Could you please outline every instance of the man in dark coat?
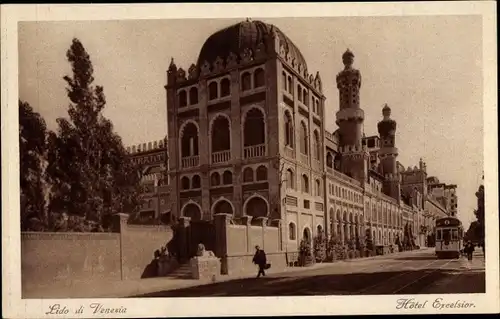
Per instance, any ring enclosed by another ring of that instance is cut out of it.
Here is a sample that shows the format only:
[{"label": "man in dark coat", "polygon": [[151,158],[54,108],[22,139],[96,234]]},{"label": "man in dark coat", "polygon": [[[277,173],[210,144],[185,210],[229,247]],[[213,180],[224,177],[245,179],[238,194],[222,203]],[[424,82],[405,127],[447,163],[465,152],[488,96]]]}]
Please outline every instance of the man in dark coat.
[{"label": "man in dark coat", "polygon": [[474,246],[471,241],[470,242],[469,240],[464,249],[465,254],[466,252],[467,258],[470,262],[473,258]]},{"label": "man in dark coat", "polygon": [[258,279],[262,273],[262,276],[265,276],[265,269],[267,262],[266,254],[265,254],[264,250],[261,250],[259,246],[255,246],[256,252],[253,258],[253,263],[257,265],[258,265],[259,269],[258,272],[257,277]]}]

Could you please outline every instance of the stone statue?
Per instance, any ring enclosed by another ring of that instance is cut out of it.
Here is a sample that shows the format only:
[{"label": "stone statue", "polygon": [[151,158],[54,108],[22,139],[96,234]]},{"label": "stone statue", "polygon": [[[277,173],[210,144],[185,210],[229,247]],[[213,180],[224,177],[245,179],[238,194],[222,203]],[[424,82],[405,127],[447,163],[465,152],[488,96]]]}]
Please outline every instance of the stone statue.
[{"label": "stone statue", "polygon": [[198,245],[197,256],[201,256],[200,257],[205,255],[205,246],[201,243],[199,244]]}]

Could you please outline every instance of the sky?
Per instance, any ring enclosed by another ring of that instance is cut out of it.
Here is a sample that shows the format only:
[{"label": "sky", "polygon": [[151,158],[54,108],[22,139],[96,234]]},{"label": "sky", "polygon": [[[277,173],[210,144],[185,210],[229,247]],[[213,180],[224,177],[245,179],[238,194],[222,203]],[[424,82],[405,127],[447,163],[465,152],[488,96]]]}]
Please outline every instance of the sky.
[{"label": "sky", "polygon": [[[387,103],[392,108],[392,118],[397,121],[396,145],[399,149],[398,159],[405,167],[417,165],[421,157],[427,163],[428,176],[437,176],[441,182],[458,185],[458,216],[467,227],[474,220],[473,211],[477,205],[475,195],[483,173],[483,143],[482,22],[480,16],[403,16],[399,17],[353,17],[254,19],[273,24],[283,31],[301,51],[307,62],[309,72],[313,74],[320,70],[326,102],[326,126],[329,131],[335,131],[335,113],[338,109],[338,92],[334,77],[343,67],[341,55],[348,47],[355,55],[354,67],[360,70],[362,77],[360,101],[365,113],[364,131],[367,136],[377,134],[377,122],[381,120],[383,103]],[[82,42],[90,56],[94,67],[95,84],[103,86],[107,101],[104,115],[111,120],[126,146],[162,139],[167,133],[166,91],[166,72],[172,56],[178,66],[186,70],[196,61],[203,42],[213,33],[242,19],[171,20],[136,20],[25,22],[19,23],[19,98],[27,102],[46,119],[49,129],[55,130],[57,117],[66,117],[68,104],[63,76],[72,74],[66,58],[66,52],[75,36]]]}]

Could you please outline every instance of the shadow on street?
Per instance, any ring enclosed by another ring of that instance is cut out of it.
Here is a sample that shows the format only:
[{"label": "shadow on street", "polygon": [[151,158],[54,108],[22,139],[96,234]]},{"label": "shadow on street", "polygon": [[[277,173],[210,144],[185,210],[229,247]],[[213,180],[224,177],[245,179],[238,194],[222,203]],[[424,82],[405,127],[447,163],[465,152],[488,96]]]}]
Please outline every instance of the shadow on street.
[{"label": "shadow on street", "polygon": [[[451,276],[458,276],[458,271],[431,269],[425,269],[416,271],[400,271],[371,273],[337,274],[294,277],[268,277],[239,279],[200,286],[152,293],[134,296],[132,297],[187,297],[242,296],[293,296],[316,295],[370,295],[370,289],[361,293],[356,292],[372,286],[382,286],[388,283],[387,292],[376,294],[388,294],[400,287],[410,284],[396,294],[425,294],[428,287],[433,283]],[[459,278],[474,283],[463,285],[453,291],[445,291],[441,293],[478,293],[485,292],[485,278],[484,273],[461,274]]]}]

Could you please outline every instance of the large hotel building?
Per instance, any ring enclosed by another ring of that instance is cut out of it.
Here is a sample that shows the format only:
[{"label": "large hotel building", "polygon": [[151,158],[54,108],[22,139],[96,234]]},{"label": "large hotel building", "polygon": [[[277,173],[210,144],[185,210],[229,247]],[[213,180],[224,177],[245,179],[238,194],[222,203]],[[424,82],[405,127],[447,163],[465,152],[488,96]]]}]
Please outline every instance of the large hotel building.
[{"label": "large hotel building", "polygon": [[303,238],[313,238],[320,230],[345,240],[370,232],[376,245],[393,244],[397,238],[409,238],[416,245],[424,246],[436,218],[457,214],[456,185],[446,185],[429,174],[422,158],[415,166],[404,167],[398,160],[397,124],[388,105],[381,106],[377,135],[365,136],[361,130],[365,118],[360,91],[362,83],[361,72],[356,69],[354,53],[347,49],[340,59],[337,77],[338,98],[340,108],[334,113],[337,127],[325,127],[325,113],[335,111],[326,108],[321,75],[310,71],[305,58],[291,40],[275,26],[259,21],[246,20],[212,34],[202,46],[197,61],[185,69],[176,65],[173,58],[167,71],[166,100],[168,119],[167,139],[128,148],[132,157],[143,165],[144,183],[144,202],[141,213],[144,218],[170,220],[186,215],[193,220],[212,220],[217,213],[231,214],[235,224],[244,216],[267,217],[267,222],[280,224],[283,244],[293,250]]}]

